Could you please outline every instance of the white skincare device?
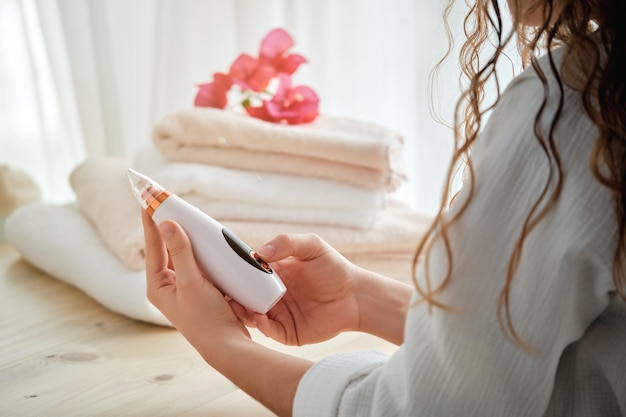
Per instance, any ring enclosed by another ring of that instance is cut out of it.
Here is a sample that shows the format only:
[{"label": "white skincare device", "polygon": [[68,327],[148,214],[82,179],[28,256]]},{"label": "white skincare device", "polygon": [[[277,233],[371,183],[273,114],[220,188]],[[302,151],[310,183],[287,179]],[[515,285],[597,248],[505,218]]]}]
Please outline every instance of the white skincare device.
[{"label": "white skincare device", "polygon": [[152,217],[155,222],[159,223],[167,219],[175,221],[185,230],[191,241],[194,254],[199,267],[208,276],[219,290],[250,310],[263,314],[270,310],[286,292],[286,287],[267,262],[263,261],[250,247],[217,221],[147,177],[129,168],[127,173],[133,193],[141,205]]}]

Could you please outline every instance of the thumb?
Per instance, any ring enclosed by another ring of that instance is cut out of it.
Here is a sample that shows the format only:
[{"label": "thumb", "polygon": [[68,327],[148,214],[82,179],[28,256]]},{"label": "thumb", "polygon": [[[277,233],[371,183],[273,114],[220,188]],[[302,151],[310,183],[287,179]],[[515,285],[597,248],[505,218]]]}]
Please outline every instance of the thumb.
[{"label": "thumb", "polygon": [[183,282],[191,277],[198,275],[199,271],[195,259],[192,249],[191,243],[186,233],[176,222],[169,220],[165,220],[159,224],[159,228],[167,247],[172,264],[177,274],[177,282]]},{"label": "thumb", "polygon": [[329,249],[328,244],[315,234],[309,233],[307,234],[281,234],[277,236],[260,248],[257,252],[260,257],[267,262],[274,262],[292,256],[304,260],[308,260],[316,258],[320,256]]}]

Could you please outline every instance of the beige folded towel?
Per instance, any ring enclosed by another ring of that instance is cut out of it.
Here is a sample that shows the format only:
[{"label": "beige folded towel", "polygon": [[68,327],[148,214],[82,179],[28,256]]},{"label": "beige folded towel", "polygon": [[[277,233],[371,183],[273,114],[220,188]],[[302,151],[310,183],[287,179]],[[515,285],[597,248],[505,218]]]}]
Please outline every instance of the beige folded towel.
[{"label": "beige folded towel", "polygon": [[42,196],[39,187],[31,176],[22,170],[4,165],[0,165],[0,214],[8,214],[20,206],[33,202],[40,201]]},{"label": "beige folded towel", "polygon": [[[125,175],[127,162],[123,160],[99,159],[86,162],[73,171],[70,178],[81,211],[94,225],[108,248],[120,258],[126,267],[136,270],[143,269],[145,260],[143,231],[140,218],[140,208],[131,193]],[[316,233],[326,240],[339,251],[345,254],[384,253],[393,252],[412,253],[429,222],[428,218],[416,213],[405,205],[396,201],[390,201],[386,208],[381,212],[372,228],[365,230],[325,225],[311,225],[282,222],[230,221],[213,216],[254,248],[259,247],[279,233]],[[205,208],[199,205],[199,209],[207,212]]]},{"label": "beige folded towel", "polygon": [[331,179],[368,188],[380,188],[393,192],[406,178],[401,153],[403,145],[403,138],[395,132],[375,125],[342,118],[319,116],[312,124],[296,125],[284,125],[265,122],[239,113],[209,108],[191,108],[165,117],[156,124],[153,138],[156,146],[168,160],[203,163],[238,169],[293,174]]},{"label": "beige folded towel", "polygon": [[5,242],[4,225],[7,217],[15,210],[24,205],[41,200],[42,196],[39,187],[30,175],[18,169],[4,165],[0,165],[0,244]]},{"label": "beige folded towel", "polygon": [[403,252],[412,252],[416,249],[420,239],[430,223],[431,219],[417,213],[404,204],[398,201],[391,200],[386,208],[378,218],[374,226],[367,230],[362,230],[321,225],[306,225],[290,223],[269,223],[234,221],[223,221],[222,223],[252,247],[258,248],[279,233],[316,233],[338,250],[344,254]]},{"label": "beige folded towel", "polygon": [[141,209],[131,192],[126,174],[127,169],[131,167],[130,163],[123,159],[102,157],[87,160],[75,168],[70,175],[70,183],[76,195],[79,208],[85,216],[93,225],[108,248],[121,259],[122,263],[132,269],[137,270],[144,268],[144,243],[136,238],[137,221],[140,217]]}]

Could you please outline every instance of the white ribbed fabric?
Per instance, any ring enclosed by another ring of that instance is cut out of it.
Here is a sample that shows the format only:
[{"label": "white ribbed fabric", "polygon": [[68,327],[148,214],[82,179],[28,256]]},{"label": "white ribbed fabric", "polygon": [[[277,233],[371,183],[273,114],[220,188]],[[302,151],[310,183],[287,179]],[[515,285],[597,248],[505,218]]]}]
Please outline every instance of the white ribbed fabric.
[{"label": "white ribbed fabric", "polygon": [[[624,304],[610,298],[613,290],[612,261],[616,245],[616,227],[610,193],[594,179],[589,168],[589,157],[597,131],[585,114],[576,93],[566,88],[564,112],[556,130],[556,139],[563,164],[563,191],[557,204],[527,238],[511,292],[510,306],[514,325],[522,339],[536,349],[534,356],[519,349],[506,340],[497,320],[497,301],[505,280],[508,262],[523,222],[546,181],[549,168],[546,157],[533,136],[533,120],[545,93],[532,68],[520,75],[508,87],[473,150],[476,178],[475,194],[467,210],[449,231],[454,258],[452,280],[440,299],[457,310],[453,312],[435,310],[431,316],[423,304],[411,308],[407,318],[404,344],[389,359],[369,352],[336,355],[318,362],[300,381],[293,410],[295,416],[427,416],[431,417],[564,416],[614,416],[626,412],[626,338],[618,320],[624,317]],[[440,239],[433,244],[430,264],[433,278],[444,276],[448,262]],[[551,78],[551,95],[543,125],[546,130],[556,105],[557,87]],[[452,215],[469,190],[462,190],[451,210]],[[545,74],[551,72],[543,61]]]}]

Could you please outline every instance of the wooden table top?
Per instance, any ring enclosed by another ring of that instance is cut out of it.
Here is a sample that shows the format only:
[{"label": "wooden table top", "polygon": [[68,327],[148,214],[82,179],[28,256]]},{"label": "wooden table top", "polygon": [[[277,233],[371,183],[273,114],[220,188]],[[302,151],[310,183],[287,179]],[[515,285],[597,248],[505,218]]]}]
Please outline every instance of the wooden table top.
[{"label": "wooden table top", "polygon": [[[270,412],[206,364],[200,356],[176,330],[135,321],[107,310],[80,291],[49,276],[30,265],[7,243],[0,246],[0,416],[194,416],[273,416]],[[346,333],[324,343],[297,348],[282,346],[253,330],[253,338],[261,344],[301,357],[317,360],[335,352],[375,349],[391,354],[397,347],[375,337],[358,333]]]}]

